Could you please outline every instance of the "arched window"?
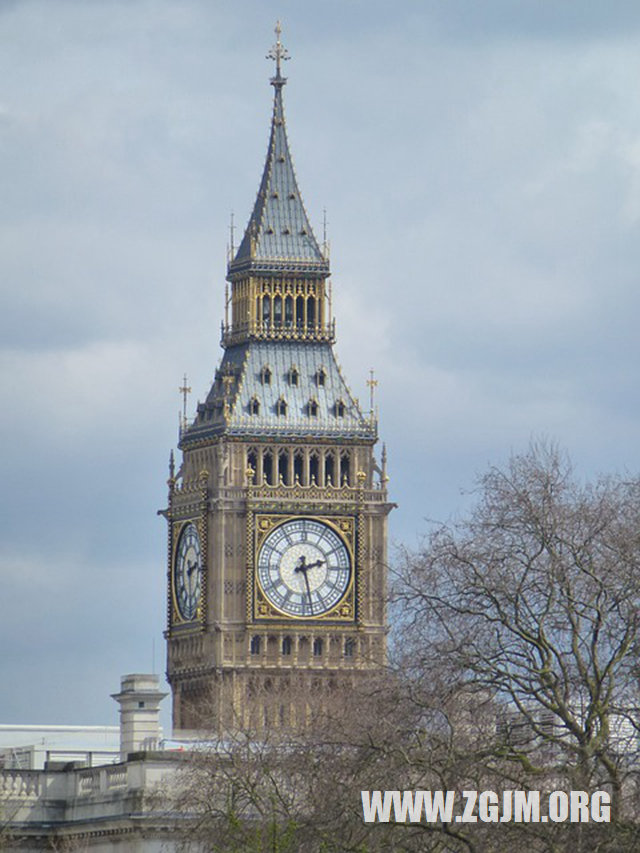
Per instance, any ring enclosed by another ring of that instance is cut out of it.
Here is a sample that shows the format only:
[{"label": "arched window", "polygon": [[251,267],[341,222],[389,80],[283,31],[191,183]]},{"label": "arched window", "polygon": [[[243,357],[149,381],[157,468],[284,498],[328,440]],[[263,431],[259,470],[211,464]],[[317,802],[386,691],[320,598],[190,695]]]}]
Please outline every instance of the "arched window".
[{"label": "arched window", "polygon": [[251,655],[259,655],[261,650],[261,637],[256,635],[251,638],[250,647],[250,651]]},{"label": "arched window", "polygon": [[350,459],[348,453],[342,453],[340,460],[340,485],[350,485]]},{"label": "arched window", "polygon": [[318,402],[314,399],[310,399],[307,405],[307,411],[309,416],[313,417],[317,417],[318,413]]},{"label": "arched window", "polygon": [[285,299],[285,326],[289,328],[293,326],[293,297],[289,294]]},{"label": "arched window", "polygon": [[303,456],[301,452],[296,452],[294,456],[294,482],[298,483],[302,483],[303,479]]},{"label": "arched window", "polygon": [[299,382],[299,372],[294,364],[290,369],[288,375],[288,381],[291,386],[297,386]]},{"label": "arched window", "polygon": [[316,302],[315,298],[311,297],[307,300],[307,327],[314,326],[316,321]]},{"label": "arched window", "polygon": [[313,644],[313,653],[314,657],[321,657],[323,653],[323,642],[322,638],[315,638]]},{"label": "arched window", "polygon": [[323,387],[325,385],[326,377],[326,373],[325,368],[321,366],[316,373],[316,383],[319,387]]},{"label": "arched window", "polygon": [[289,485],[288,452],[284,450],[279,452],[278,459],[278,473],[279,481],[286,485]]},{"label": "arched window", "polygon": [[268,365],[264,365],[261,369],[260,376],[261,381],[263,385],[270,385],[271,383],[272,374],[271,370]]},{"label": "arched window", "polygon": [[345,413],[345,404],[340,398],[335,404],[334,409],[336,417],[343,417]]},{"label": "arched window", "polygon": [[304,299],[302,296],[298,296],[296,300],[296,324],[298,328],[302,327],[304,323]]},{"label": "arched window", "polygon": [[274,326],[279,327],[282,325],[282,298],[280,295],[276,295],[273,302],[273,318]]},{"label": "arched window", "polygon": [[335,461],[333,453],[327,453],[325,457],[325,482],[327,485],[331,484],[335,482]]},{"label": "arched window", "polygon": [[344,656],[348,658],[353,658],[355,651],[355,640],[350,638],[345,641],[344,650]]},{"label": "arched window", "polygon": [[249,402],[249,413],[252,415],[258,415],[260,410],[260,404],[258,399],[254,395]]},{"label": "arched window", "polygon": [[317,453],[311,453],[309,460],[309,468],[310,484],[318,484],[319,478],[319,458]]},{"label": "arched window", "polygon": [[263,456],[263,476],[266,483],[270,485],[274,485],[274,475],[273,456],[271,451],[266,451]]},{"label": "arched window", "polygon": [[282,656],[291,655],[292,649],[292,642],[291,638],[287,636],[283,638],[282,643]]},{"label": "arched window", "polygon": [[276,414],[279,416],[286,416],[287,412],[287,404],[284,398],[280,397],[276,404]]},{"label": "arched window", "polygon": [[255,473],[257,469],[257,456],[256,452],[252,450],[248,453],[247,458],[247,464],[248,468],[252,469],[253,473],[252,478],[255,483]]},{"label": "arched window", "polygon": [[270,302],[270,298],[265,294],[262,299],[262,321],[265,326],[269,326],[271,317]]}]

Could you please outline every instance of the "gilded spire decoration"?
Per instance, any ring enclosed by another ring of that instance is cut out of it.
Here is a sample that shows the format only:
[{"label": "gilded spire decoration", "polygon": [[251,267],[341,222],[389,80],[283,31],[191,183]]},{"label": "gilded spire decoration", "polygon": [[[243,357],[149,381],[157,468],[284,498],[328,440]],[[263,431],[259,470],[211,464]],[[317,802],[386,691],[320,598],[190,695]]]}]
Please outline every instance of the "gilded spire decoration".
[{"label": "gilded spire decoration", "polygon": [[281,87],[286,84],[286,78],[281,77],[281,62],[289,60],[290,56],[287,50],[283,45],[281,39],[281,33],[282,31],[280,21],[278,20],[274,29],[276,36],[276,42],[272,47],[266,57],[268,59],[273,59],[276,63],[276,74],[271,80],[271,84],[275,87]]}]

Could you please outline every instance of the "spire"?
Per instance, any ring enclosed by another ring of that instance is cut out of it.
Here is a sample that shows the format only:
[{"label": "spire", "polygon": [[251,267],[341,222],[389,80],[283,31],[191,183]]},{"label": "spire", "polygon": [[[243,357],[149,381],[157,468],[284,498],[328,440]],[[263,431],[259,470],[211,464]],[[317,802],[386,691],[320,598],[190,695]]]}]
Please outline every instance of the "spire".
[{"label": "spire", "polygon": [[253,270],[264,273],[292,270],[325,277],[329,275],[329,265],[320,248],[312,231],[298,187],[286,132],[282,93],[286,80],[282,75],[282,63],[290,58],[281,40],[281,29],[279,21],[275,29],[277,41],[266,56],[276,62],[275,74],[270,81],[275,91],[270,136],[265,165],[256,201],[246,230],[235,257],[229,264],[228,276]]}]

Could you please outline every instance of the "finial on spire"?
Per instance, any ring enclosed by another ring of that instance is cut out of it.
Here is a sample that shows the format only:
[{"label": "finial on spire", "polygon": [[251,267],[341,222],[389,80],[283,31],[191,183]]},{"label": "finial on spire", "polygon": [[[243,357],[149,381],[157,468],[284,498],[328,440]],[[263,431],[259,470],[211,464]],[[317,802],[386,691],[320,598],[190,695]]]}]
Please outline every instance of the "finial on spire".
[{"label": "finial on spire", "polygon": [[378,381],[374,377],[374,370],[372,367],[370,370],[370,377],[366,383],[370,390],[370,414],[373,419],[374,416],[375,389],[378,385]]},{"label": "finial on spire", "polygon": [[286,82],[286,78],[281,76],[281,62],[289,60],[290,58],[288,51],[282,44],[281,37],[282,28],[279,19],[275,27],[276,41],[265,58],[276,61],[276,74],[271,80],[271,84],[277,87],[282,87]]},{"label": "finial on spire", "polygon": [[187,384],[187,376],[185,372],[183,379],[183,384],[178,390],[183,398],[183,406],[181,422],[181,431],[186,429],[187,423],[187,395],[190,394],[192,389]]}]

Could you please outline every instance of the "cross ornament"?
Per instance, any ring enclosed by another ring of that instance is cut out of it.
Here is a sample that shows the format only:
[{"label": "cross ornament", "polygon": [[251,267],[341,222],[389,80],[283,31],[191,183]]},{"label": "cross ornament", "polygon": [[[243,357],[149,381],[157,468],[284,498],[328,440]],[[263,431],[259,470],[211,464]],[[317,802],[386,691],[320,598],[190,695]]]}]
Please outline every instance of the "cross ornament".
[{"label": "cross ornament", "polygon": [[266,56],[267,59],[273,59],[276,63],[276,74],[274,80],[281,81],[281,62],[291,59],[287,50],[283,45],[281,39],[282,28],[279,20],[278,20],[275,27],[276,41]]}]

